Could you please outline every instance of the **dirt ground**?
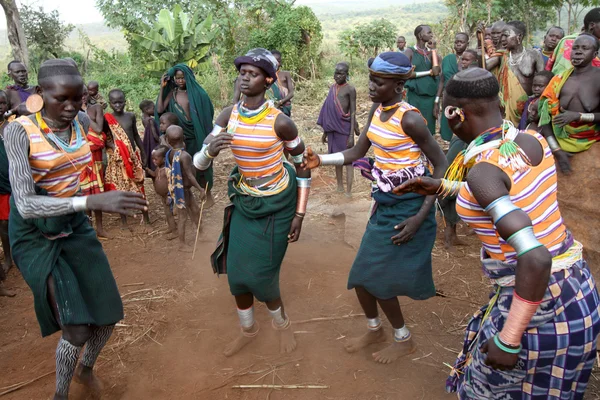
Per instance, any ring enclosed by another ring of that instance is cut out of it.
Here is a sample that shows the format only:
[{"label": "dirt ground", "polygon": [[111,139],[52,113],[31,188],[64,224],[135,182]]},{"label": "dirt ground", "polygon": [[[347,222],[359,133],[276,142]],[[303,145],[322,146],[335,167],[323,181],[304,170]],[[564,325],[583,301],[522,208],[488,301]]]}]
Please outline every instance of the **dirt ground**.
[{"label": "dirt ground", "polygon": [[[176,242],[166,241],[164,217],[148,181],[152,226],[149,234],[143,231],[138,219],[129,221],[134,234],[120,232],[116,216],[108,218],[110,232],[117,237],[103,242],[124,301],[126,315],[100,357],[96,371],[106,384],[103,399],[262,399],[337,399],[341,400],[428,399],[448,399],[456,397],[445,393],[445,379],[462,343],[464,327],[472,313],[487,301],[491,286],[481,274],[478,258],[478,241],[461,227],[458,232],[469,245],[450,253],[443,248],[440,228],[433,254],[433,273],[438,291],[446,295],[423,301],[400,298],[407,323],[419,348],[415,353],[390,365],[379,365],[372,361],[371,353],[386,345],[381,344],[355,354],[347,354],[342,347],[346,338],[362,334],[367,326],[354,293],[346,289],[347,275],[356,252],[356,240],[364,230],[368,212],[368,183],[356,173],[354,196],[350,200],[336,193],[333,171],[325,169],[314,173],[309,213],[299,242],[290,246],[282,267],[281,280],[282,293],[298,343],[297,351],[289,355],[280,355],[278,342],[264,305],[257,305],[256,317],[263,328],[255,342],[230,359],[223,357],[222,350],[239,332],[234,300],[229,292],[226,277],[214,276],[208,261],[221,227],[225,195],[225,177],[232,164],[232,157],[225,154],[217,162],[215,195],[218,203],[205,211],[195,261],[190,254],[177,251]],[[18,294],[13,298],[0,298],[0,396],[12,385],[36,380],[5,396],[6,400],[21,399],[50,399],[54,389],[54,351],[59,334],[41,339],[33,308],[33,297],[17,270],[13,267],[5,284]],[[326,389],[238,389],[234,385],[293,384],[326,386]],[[304,136],[318,149],[325,149],[317,142],[320,135],[308,118],[302,118],[299,124]],[[71,399],[92,399],[77,383],[71,385]],[[592,376],[587,398],[600,398],[598,377]],[[187,242],[193,246],[194,233],[188,222]],[[300,109],[300,115],[313,115],[314,109]],[[346,209],[346,218],[331,217]]]}]

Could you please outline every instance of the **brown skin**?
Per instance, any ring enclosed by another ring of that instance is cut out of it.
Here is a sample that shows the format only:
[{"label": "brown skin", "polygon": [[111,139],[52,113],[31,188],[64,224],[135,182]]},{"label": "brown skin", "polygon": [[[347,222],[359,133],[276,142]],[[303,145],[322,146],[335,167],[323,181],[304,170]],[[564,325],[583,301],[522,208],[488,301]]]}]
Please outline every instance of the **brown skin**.
[{"label": "brown skin", "polygon": [[[523,46],[524,35],[514,27],[506,25],[501,37],[504,48],[512,54],[513,60],[518,61],[517,65],[509,65],[512,71],[517,77],[522,87],[529,96],[532,96],[532,84],[535,73],[544,70],[545,66],[541,53],[534,49],[525,49]],[[490,71],[499,66],[503,57],[493,57],[486,61],[486,68]]]},{"label": "brown skin", "polygon": [[[455,36],[454,47],[455,56],[459,65],[459,71],[463,69],[461,67],[460,59],[464,52],[468,48],[469,42],[469,36],[460,33]],[[437,96],[441,98],[445,84],[444,74],[440,74]],[[439,102],[434,105],[433,115],[437,119],[439,119],[440,106]]]},{"label": "brown skin", "polygon": [[[265,102],[265,93],[268,87],[264,71],[255,66],[244,64],[240,69],[238,78],[242,93],[245,97],[245,104],[250,109],[257,109]],[[278,114],[274,126],[275,132],[280,139],[284,141],[294,140],[298,135],[298,129],[292,120],[283,114]],[[216,157],[223,150],[230,148],[233,139],[232,135],[223,132],[215,137],[211,132],[205,141],[208,146],[208,151],[211,156]],[[280,350],[284,353],[292,352],[296,347],[293,331],[289,328],[280,332]],[[240,334],[225,350],[225,355],[230,356],[238,352],[246,345],[250,343],[253,339]],[[292,243],[298,241],[301,233],[303,218],[296,215],[292,221],[287,242]],[[235,296],[236,304],[239,309],[248,309],[253,305],[254,297],[252,293]],[[233,107],[231,106],[224,109],[216,119],[215,124],[223,127],[227,126]],[[281,307],[282,318],[286,317],[284,306],[281,298],[266,303],[269,310],[276,310]],[[310,178],[310,170],[306,169],[300,165],[295,164],[297,177]],[[302,154],[305,149],[303,142],[289,153],[293,156]],[[248,329],[246,333],[254,333],[259,329],[256,322],[252,327]]]},{"label": "brown skin", "polygon": [[[348,77],[348,64],[344,63],[338,63],[334,73],[334,79],[339,88],[337,96],[343,111],[346,114],[350,113],[350,126],[355,128],[351,130],[356,132],[357,137],[360,133],[356,120],[356,91],[354,87],[347,83]],[[352,165],[346,166],[347,178],[347,183],[346,195],[351,196],[352,187],[354,175]],[[343,181],[343,166],[335,166],[338,192],[344,192]],[[350,132],[347,141],[347,148],[352,148],[354,145],[354,132]],[[322,137],[322,142],[327,144],[327,135],[325,132]]]},{"label": "brown skin", "polygon": [[[572,46],[571,60],[574,70],[562,88],[559,97],[561,112],[553,118],[553,122],[559,126],[565,126],[580,119],[580,113],[593,113],[595,117],[594,123],[600,122],[600,69],[593,66],[592,61],[598,54],[593,38],[584,35],[577,38]],[[565,151],[559,150],[554,155],[562,172],[568,174],[571,170],[569,156]],[[541,132],[545,137],[553,134],[552,129],[547,124]]]},{"label": "brown skin", "polygon": [[[44,101],[44,108],[42,114],[46,123],[60,137],[64,140],[71,135],[70,125],[81,108],[83,101],[83,82],[81,77],[69,76],[62,76],[40,83],[39,92]],[[141,194],[117,191],[112,191],[86,197],[88,210],[132,215],[140,211],[147,211],[148,204]],[[91,336],[96,326],[81,325],[61,326],[63,338],[72,344],[78,346],[83,345]],[[98,387],[99,381],[94,375],[91,368],[80,366],[74,378],[91,387]],[[48,300],[53,308],[56,320],[60,321],[56,304],[53,280],[51,276],[48,280]],[[60,395],[55,395],[54,399],[63,399]]]},{"label": "brown skin", "polygon": [[[161,87],[157,106],[158,108],[158,114],[163,114],[165,111],[171,99],[175,95],[175,100],[183,109],[188,120],[191,120],[190,112],[189,99],[186,90],[187,90],[185,76],[182,71],[177,70],[173,78],[172,79],[166,72],[161,79]],[[173,79],[175,86],[175,90],[171,91],[163,102],[163,90],[170,82]]]},{"label": "brown skin", "polygon": [[557,28],[551,28],[544,37],[543,47],[545,52],[550,52],[554,51],[557,46],[558,42],[564,37],[563,31]]},{"label": "brown skin", "polygon": [[492,31],[491,27],[486,27],[484,33],[484,40],[493,40],[492,37]]},{"label": "brown skin", "polygon": [[[8,75],[13,81],[15,86],[19,86],[29,93],[32,94],[36,93],[37,89],[35,86],[29,86],[28,81],[28,71],[26,67],[23,63],[13,63],[8,71]],[[23,115],[27,115],[30,113],[26,110],[24,102],[22,103],[18,92],[11,89],[6,89],[5,92],[6,92],[9,106],[7,111],[10,110],[14,114],[18,116]]]},{"label": "brown skin", "polygon": [[[433,177],[442,178],[448,165],[443,152],[429,131],[421,116],[417,112],[409,111],[404,114],[401,122],[403,131],[411,137],[434,166]],[[362,287],[357,287],[356,291],[358,298],[367,318],[374,318],[378,316],[377,305],[378,303],[394,328],[398,329],[404,327],[404,318],[397,298],[387,299],[378,299]],[[373,103],[389,106],[401,102],[404,86],[404,81],[395,79],[384,79],[370,75],[369,95]],[[395,244],[400,245],[410,241],[418,230],[434,204],[436,197],[435,193],[426,197],[421,208],[416,215],[398,223],[395,228],[400,232],[389,239]],[[373,353],[373,357],[376,362],[387,364],[402,356],[412,353],[416,349],[412,340],[400,343],[396,342],[379,352]],[[343,151],[345,165],[365,156],[372,145],[364,130],[354,148]],[[350,340],[346,345],[346,351],[355,352],[369,345],[383,340],[383,330],[373,332],[369,331],[361,337]],[[319,156],[309,148],[305,152],[303,167],[311,169],[318,167],[320,163]],[[385,122],[395,114],[396,109],[381,112],[381,121]]]},{"label": "brown skin", "polygon": [[401,36],[397,38],[397,42],[396,44],[399,51],[403,52],[405,51],[406,43],[406,39],[402,36]]},{"label": "brown skin", "polygon": [[[290,73],[290,72],[279,69],[278,72],[278,84],[288,89],[288,94],[283,98],[274,104],[278,108],[284,105],[289,101],[291,101],[294,96],[295,89],[295,85]],[[281,67],[282,63],[281,56],[278,54],[274,54],[274,58],[275,57],[280,67]]]},{"label": "brown skin", "polygon": [[[416,45],[421,49],[426,49],[426,53],[430,56],[431,54],[431,50],[435,50],[436,46],[436,42],[434,40],[434,34],[429,26],[424,26],[423,28],[416,38]],[[433,76],[439,76],[441,73],[441,65],[442,59],[438,54],[438,67],[432,67]],[[404,53],[411,61],[414,53],[412,48],[407,48]]]},{"label": "brown skin", "polygon": [[195,179],[195,170],[193,163],[192,156],[185,151],[184,135],[183,128],[173,125],[167,129],[166,134],[168,144],[172,147],[173,151],[169,152],[169,162],[173,163],[174,152],[177,150],[183,150],[180,156],[180,165],[181,165],[185,199],[185,208],[181,209],[174,208],[180,213],[180,217],[178,227],[180,243],[185,246],[185,226],[188,215],[191,219],[194,226],[197,226],[196,220],[198,222],[200,209],[191,192],[192,187],[196,188],[200,193],[201,198],[203,202],[206,197],[205,191]]},{"label": "brown skin", "polygon": [[155,192],[161,197],[162,201],[168,228],[166,232],[168,234],[172,234],[167,238],[173,239],[178,237],[177,229],[177,225],[174,218],[173,213],[170,208],[168,201],[168,180],[165,165],[165,157],[166,151],[162,149],[155,149],[151,155],[153,164],[154,164],[156,168],[153,172],[150,168],[146,168],[146,171],[153,181]]},{"label": "brown skin", "polygon": [[472,53],[468,52],[461,55],[459,64],[460,66],[460,70],[464,70],[473,67],[477,67],[477,59]]},{"label": "brown skin", "polygon": [[[547,288],[552,264],[552,258],[546,247],[542,246],[523,255],[517,260],[515,290],[522,298],[534,302],[541,300]],[[469,143],[486,130],[499,126],[503,123],[503,117],[500,111],[498,98],[494,98],[487,101],[478,100],[479,105],[484,104],[483,109],[470,107],[468,101],[460,101],[447,95],[444,98],[444,107],[451,106],[462,107],[465,113],[465,122],[461,125],[457,125],[457,120],[450,120],[449,124],[454,133],[465,142]],[[500,197],[508,195],[511,188],[511,180],[501,169],[488,163],[483,162],[474,166],[468,173],[467,182],[480,206],[484,208]],[[491,339],[480,348],[487,355],[485,363],[495,369],[506,370],[513,369],[518,360],[518,354],[510,354],[499,349]],[[497,231],[504,240],[523,228],[532,225],[529,216],[520,209],[507,215],[496,224]],[[406,182],[393,190],[395,194],[414,192],[429,195],[437,192],[441,184],[441,179],[421,177]],[[515,140],[534,166],[539,165],[543,159],[543,149],[535,137],[525,134],[519,134]]]},{"label": "brown skin", "polygon": [[[117,92],[112,92],[109,96],[109,104],[113,112],[114,117],[126,133],[134,151],[139,148],[141,159],[143,164],[143,168],[146,168],[145,162],[145,158],[142,141],[137,130],[137,126],[135,114],[124,111],[125,103],[125,97],[123,93]],[[105,126],[104,132],[107,132],[107,142],[112,144],[114,148],[114,141],[109,127]],[[122,224],[122,228],[127,227],[127,215],[121,215]],[[147,211],[143,211],[144,220],[146,224],[150,224],[150,220]]]},{"label": "brown skin", "polygon": [[503,44],[501,40],[501,37],[506,25],[503,21],[498,21],[492,25],[490,35],[495,48],[498,50],[504,49]]}]

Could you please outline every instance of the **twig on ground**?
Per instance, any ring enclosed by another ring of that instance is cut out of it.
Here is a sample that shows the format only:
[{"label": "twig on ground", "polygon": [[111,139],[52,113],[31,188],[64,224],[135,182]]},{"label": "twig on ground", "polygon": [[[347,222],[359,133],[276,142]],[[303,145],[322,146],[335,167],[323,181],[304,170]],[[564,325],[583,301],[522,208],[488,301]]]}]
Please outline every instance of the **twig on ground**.
[{"label": "twig on ground", "polygon": [[357,314],[350,314],[341,316],[323,317],[314,318],[305,320],[293,321],[294,324],[299,324],[315,322],[330,321],[336,320],[340,320],[357,317],[362,317],[366,315],[363,313],[359,313]]},{"label": "twig on ground", "polygon": [[145,284],[146,283],[140,282],[142,283],[134,283],[120,285],[123,287],[136,286],[141,286]]},{"label": "twig on ground", "polygon": [[28,381],[26,381],[12,385],[0,389],[1,390],[5,389],[4,391],[0,393],[0,397],[18,390],[45,377],[54,373],[55,373],[55,369],[44,374],[32,379]]},{"label": "twig on ground", "polygon": [[231,388],[238,389],[329,389],[329,386],[321,385],[236,385]]}]

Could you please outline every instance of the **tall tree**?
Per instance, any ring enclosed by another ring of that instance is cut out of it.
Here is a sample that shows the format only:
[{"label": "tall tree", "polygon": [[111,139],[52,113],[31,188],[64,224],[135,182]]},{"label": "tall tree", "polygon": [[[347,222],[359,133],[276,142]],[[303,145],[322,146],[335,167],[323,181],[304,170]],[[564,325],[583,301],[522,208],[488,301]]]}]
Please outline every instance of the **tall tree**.
[{"label": "tall tree", "polygon": [[20,16],[15,0],[0,0],[0,4],[4,10],[6,19],[9,42],[11,46],[14,59],[19,60],[27,65],[29,64],[29,56],[26,37],[21,23]]}]

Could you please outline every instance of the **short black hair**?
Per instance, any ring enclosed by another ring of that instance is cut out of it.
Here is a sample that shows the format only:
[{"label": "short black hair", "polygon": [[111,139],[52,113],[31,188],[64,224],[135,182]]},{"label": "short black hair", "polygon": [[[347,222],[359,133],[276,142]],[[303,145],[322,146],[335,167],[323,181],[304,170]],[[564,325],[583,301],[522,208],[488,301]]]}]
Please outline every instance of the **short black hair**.
[{"label": "short black hair", "polygon": [[455,37],[461,35],[465,36],[467,40],[467,42],[469,41],[470,37],[468,33],[464,32],[458,32],[455,36]]},{"label": "short black hair", "polygon": [[347,62],[343,61],[336,63],[336,67],[339,66],[341,66],[345,68],[347,72],[348,71],[349,71],[350,66],[349,65]]},{"label": "short black hair", "polygon": [[419,33],[423,30],[424,27],[428,27],[430,26],[426,24],[422,24],[417,26],[414,31],[414,36],[417,37]]},{"label": "short black hair", "polygon": [[159,145],[151,152],[156,152],[160,153],[164,156],[168,150],[171,148],[165,145]]},{"label": "short black hair", "polygon": [[585,15],[584,20],[584,26],[586,30],[588,29],[590,24],[593,23],[600,23],[600,7],[597,7],[592,9]]},{"label": "short black hair", "polygon": [[90,84],[92,86],[98,86],[99,88],[99,83],[96,81],[89,81],[87,85],[88,85],[89,88]]},{"label": "short black hair", "polygon": [[275,50],[272,50],[270,51],[272,55],[275,55],[273,56],[277,55],[281,56],[282,55],[280,51],[273,49]]},{"label": "short black hair", "polygon": [[597,51],[600,50],[600,41],[592,34],[588,32],[584,32],[577,36],[580,37],[582,36],[590,38],[594,43],[596,52]]},{"label": "short black hair", "polygon": [[140,102],[139,107],[140,110],[143,111],[147,108],[154,105],[154,102],[150,100],[144,100]]},{"label": "short black hair", "polygon": [[500,90],[498,80],[488,71],[481,68],[473,68],[461,71],[454,75],[446,85],[446,93],[450,96],[457,99],[490,99],[498,96]]},{"label": "short black hair", "polygon": [[119,88],[115,88],[110,91],[108,95],[109,97],[114,94],[117,95],[119,94],[125,97],[125,93],[120,89]]},{"label": "short black hair", "polygon": [[466,49],[463,54],[468,53],[473,55],[476,61],[478,57],[478,54],[476,50],[469,48],[470,49]]},{"label": "short black hair", "polygon": [[549,82],[554,76],[554,74],[550,71],[543,70],[536,73],[535,73],[534,77],[541,76],[542,76],[548,79]]},{"label": "short black hair", "polygon": [[70,62],[66,60],[62,59],[52,59],[43,62],[40,67],[38,71],[38,84],[42,87],[54,78],[61,76],[68,76],[81,79],[81,75],[77,67]]},{"label": "short black hair", "polygon": [[563,28],[559,26],[555,25],[553,25],[547,30],[545,35],[547,36],[552,29],[557,29],[561,31],[563,37],[565,36],[565,32]]},{"label": "short black hair", "polygon": [[166,112],[159,117],[161,118],[165,117],[164,118],[173,125],[179,125],[179,119],[176,114],[170,112]]},{"label": "short black hair", "polygon": [[401,35],[397,37],[397,41],[399,39],[404,39],[406,42],[406,38],[403,36]]},{"label": "short black hair", "polygon": [[515,29],[519,31],[519,32],[522,36],[526,36],[527,32],[526,24],[521,21],[518,21],[514,20],[516,21],[511,21],[506,24],[507,25],[514,27]]},{"label": "short black hair", "polygon": [[19,60],[13,60],[9,62],[7,66],[7,70],[10,70],[12,65],[15,64],[21,64],[25,65]]}]

